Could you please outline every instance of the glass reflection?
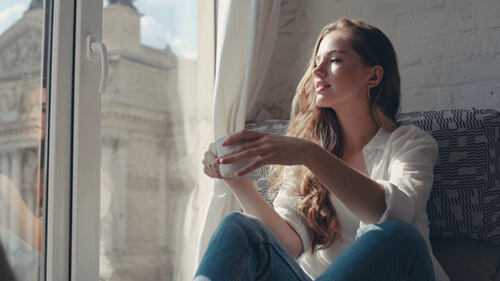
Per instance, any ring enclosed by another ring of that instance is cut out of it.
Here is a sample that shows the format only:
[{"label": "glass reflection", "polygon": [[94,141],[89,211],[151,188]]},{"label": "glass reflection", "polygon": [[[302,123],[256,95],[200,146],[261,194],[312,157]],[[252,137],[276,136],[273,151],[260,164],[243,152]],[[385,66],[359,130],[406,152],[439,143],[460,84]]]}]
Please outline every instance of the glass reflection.
[{"label": "glass reflection", "polygon": [[[194,260],[195,251],[191,251],[190,257],[183,256],[186,250],[178,243],[186,236],[185,215],[190,193],[197,184],[197,176],[194,172],[199,165],[200,158],[188,156],[200,142],[195,136],[198,129],[198,103],[197,18],[196,1],[147,1],[114,0],[106,2],[103,12],[103,39],[109,52],[109,80],[106,92],[102,95],[101,146],[101,239],[100,272],[101,280],[187,280],[193,276],[180,276],[181,259]],[[188,48],[188,39],[181,36],[195,37],[194,48]],[[212,105],[210,100],[205,105]]]},{"label": "glass reflection", "polygon": [[0,7],[0,24],[3,28],[0,35],[0,240],[11,268],[19,281],[40,280],[40,271],[42,260],[43,200],[44,148],[46,94],[41,81],[44,17],[43,2],[39,0],[27,1],[15,1],[5,0]]}]

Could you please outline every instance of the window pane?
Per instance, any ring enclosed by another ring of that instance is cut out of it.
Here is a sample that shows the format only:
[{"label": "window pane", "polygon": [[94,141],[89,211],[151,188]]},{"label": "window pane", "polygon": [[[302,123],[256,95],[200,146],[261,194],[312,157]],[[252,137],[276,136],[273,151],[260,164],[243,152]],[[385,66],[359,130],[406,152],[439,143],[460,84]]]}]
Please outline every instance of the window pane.
[{"label": "window pane", "polygon": [[42,265],[43,206],[45,113],[45,92],[42,88],[42,61],[44,16],[43,1],[29,0],[2,0],[0,6],[0,198],[0,240],[8,260],[18,280],[22,281],[41,280],[39,276]]},{"label": "window pane", "polygon": [[[198,92],[197,1],[135,1],[115,0],[104,3],[103,20],[103,38],[109,53],[109,80],[106,92],[102,95],[101,146],[101,240],[100,275],[102,280],[187,280],[193,277],[182,273],[180,268],[183,258],[194,262],[195,250],[190,249],[190,258],[184,255],[187,249],[182,246],[185,235],[191,235],[189,228],[185,226],[186,208],[198,180],[197,170],[201,165],[201,158],[194,151],[200,146],[201,140],[197,136],[200,126],[200,107],[211,107],[211,93],[204,94],[209,98],[202,102]],[[191,244],[196,245],[197,241],[193,240]]]}]

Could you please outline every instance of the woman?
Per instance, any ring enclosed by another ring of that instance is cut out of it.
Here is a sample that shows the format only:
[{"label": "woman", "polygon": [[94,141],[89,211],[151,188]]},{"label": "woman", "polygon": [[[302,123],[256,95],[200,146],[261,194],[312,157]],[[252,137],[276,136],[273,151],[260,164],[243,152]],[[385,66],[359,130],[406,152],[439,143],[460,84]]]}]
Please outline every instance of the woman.
[{"label": "woman", "polygon": [[431,136],[414,126],[397,126],[396,117],[400,102],[400,81],[395,52],[388,38],[378,29],[359,21],[341,19],[323,29],[315,47],[309,66],[298,87],[293,103],[289,128],[286,137],[247,129],[230,135],[222,145],[228,145],[243,140],[251,140],[218,159],[213,143],[203,161],[205,174],[213,178],[221,178],[219,165],[232,163],[258,156],[254,162],[236,173],[240,176],[268,164],[281,165],[273,172],[275,185],[279,190],[274,202],[274,209],[265,202],[248,179],[225,179],[246,214],[231,214],[222,221],[212,239],[196,275],[199,280],[449,280],[432,254],[428,237],[428,220],[424,209],[433,183],[433,167],[437,157],[437,144]]}]

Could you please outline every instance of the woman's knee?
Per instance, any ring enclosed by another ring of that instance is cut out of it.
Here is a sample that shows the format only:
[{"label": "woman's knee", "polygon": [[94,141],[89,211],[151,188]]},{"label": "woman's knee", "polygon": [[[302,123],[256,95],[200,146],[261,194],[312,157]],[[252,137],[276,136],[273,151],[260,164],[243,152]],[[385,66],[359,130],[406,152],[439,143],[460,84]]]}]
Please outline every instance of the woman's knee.
[{"label": "woman's knee", "polygon": [[246,233],[253,233],[259,228],[258,225],[261,222],[257,218],[240,212],[233,212],[223,218],[218,227],[218,231],[237,233],[240,235]]},{"label": "woman's knee", "polygon": [[422,235],[416,228],[409,224],[405,222],[399,221],[394,221],[396,220],[392,221],[388,221],[381,224],[382,228],[387,232],[400,237],[405,237],[409,239],[421,241],[422,243],[426,243]]},{"label": "woman's knee", "polygon": [[244,247],[248,246],[250,247],[263,240],[266,235],[262,222],[256,218],[252,216],[238,212],[234,212],[223,218],[218,227],[212,236],[210,244],[216,243],[215,244],[238,247]]},{"label": "woman's knee", "polygon": [[400,234],[408,234],[410,235],[419,234],[418,230],[417,230],[411,225],[403,221],[391,220],[392,221],[387,221],[379,224],[385,231]]},{"label": "woman's knee", "polygon": [[398,242],[405,243],[405,244],[409,242],[425,245],[426,244],[424,239],[418,230],[411,225],[405,222],[392,220],[394,221],[388,221],[378,224],[373,224],[365,226],[359,229],[358,232],[357,238],[368,234],[369,232],[371,236],[379,237],[378,239],[391,241],[393,244]]},{"label": "woman's knee", "polygon": [[240,212],[232,212],[224,217],[221,222],[221,224],[224,223],[234,223],[234,222],[238,223],[242,221],[242,220],[246,220],[247,217],[248,216]]},{"label": "woman's knee", "polygon": [[232,227],[244,225],[251,223],[251,217],[243,213],[239,212],[233,212],[223,218],[220,223],[220,227]]},{"label": "woman's knee", "polygon": [[416,231],[418,232],[414,227],[407,223],[401,221],[391,220],[392,221],[387,221],[377,224],[369,224],[362,227],[358,229],[358,234],[357,232],[358,237],[359,237],[369,232],[374,231],[379,231],[387,233],[412,233]]}]

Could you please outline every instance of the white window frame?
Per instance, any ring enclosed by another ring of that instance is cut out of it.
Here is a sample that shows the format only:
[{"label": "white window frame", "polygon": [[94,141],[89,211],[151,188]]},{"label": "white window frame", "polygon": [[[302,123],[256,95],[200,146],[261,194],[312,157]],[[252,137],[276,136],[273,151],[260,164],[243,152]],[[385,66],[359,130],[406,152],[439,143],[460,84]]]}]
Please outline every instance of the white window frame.
[{"label": "white window frame", "polygon": [[[47,150],[45,213],[44,246],[44,266],[42,270],[42,280],[57,280],[80,281],[99,280],[100,202],[101,97],[98,92],[101,69],[100,61],[90,61],[87,57],[87,36],[92,35],[99,41],[102,37],[103,0],[51,0],[50,15],[49,47],[50,53],[48,57],[49,67],[47,86],[48,107]],[[215,10],[216,0],[198,0],[198,11],[208,10],[214,14],[199,18],[199,26],[205,45],[210,41],[214,47],[200,50],[200,78],[204,83],[213,85],[215,53]]]},{"label": "white window frame", "polygon": [[71,280],[78,281],[99,279],[99,230],[100,166],[100,96],[98,92],[101,63],[87,59],[87,35],[94,35],[99,41],[102,33],[102,0],[52,0],[52,19],[50,69],[48,88],[49,94],[49,117],[47,186],[46,237],[45,280]]},{"label": "white window frame", "polygon": [[101,68],[100,58],[92,62],[88,57],[89,43],[87,39],[89,35],[94,36],[98,42],[102,41],[102,30],[103,0],[76,0],[74,88],[73,117],[73,138],[72,219],[71,280],[79,281],[88,280],[99,280],[100,202],[100,162],[101,136],[100,132],[101,122],[101,97],[99,91]]},{"label": "white window frame", "polygon": [[46,195],[45,202],[46,206],[45,223],[45,270],[41,280],[69,280],[70,272],[69,258],[70,254],[71,207],[72,137],[72,114],[71,110],[72,104],[73,81],[74,29],[74,13],[75,5],[74,1],[52,0],[51,12],[45,14],[51,16],[45,20],[51,20],[50,29],[46,35],[52,37],[48,40],[50,53],[48,58],[49,68],[47,86],[48,116],[49,124],[46,135],[48,147],[46,173]]}]

